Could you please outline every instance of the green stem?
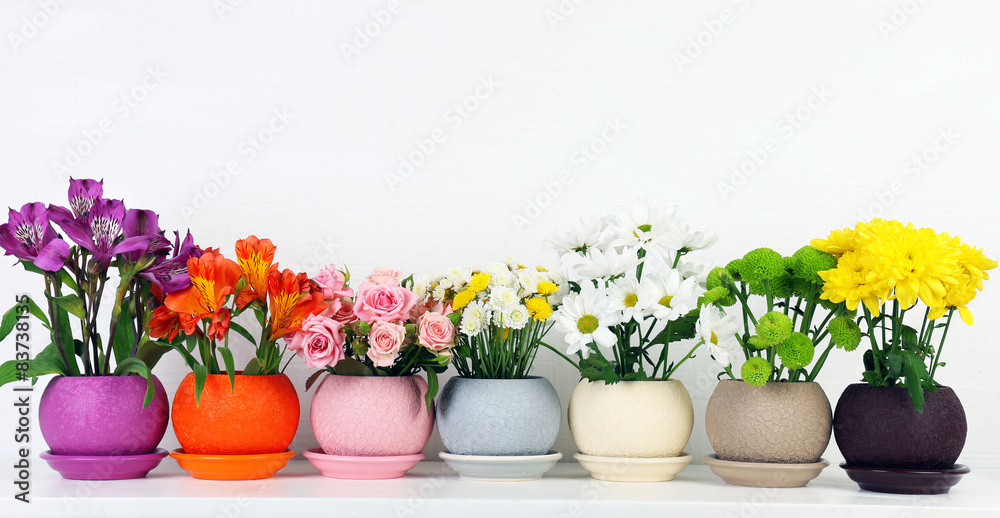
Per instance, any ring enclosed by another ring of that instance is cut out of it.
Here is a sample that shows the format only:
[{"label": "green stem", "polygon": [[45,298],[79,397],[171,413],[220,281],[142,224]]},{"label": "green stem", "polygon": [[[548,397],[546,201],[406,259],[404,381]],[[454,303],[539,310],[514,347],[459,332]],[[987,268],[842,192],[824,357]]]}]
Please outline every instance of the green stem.
[{"label": "green stem", "polygon": [[938,366],[942,350],[944,345],[954,312],[954,308],[950,308],[948,313],[947,320],[944,327],[944,331],[935,355],[931,369],[928,377],[928,381],[934,383],[934,375]]},{"label": "green stem", "polygon": [[541,345],[547,348],[568,362],[579,371],[583,371],[579,364],[575,362],[570,358],[559,350],[544,342],[540,342],[540,346]]}]

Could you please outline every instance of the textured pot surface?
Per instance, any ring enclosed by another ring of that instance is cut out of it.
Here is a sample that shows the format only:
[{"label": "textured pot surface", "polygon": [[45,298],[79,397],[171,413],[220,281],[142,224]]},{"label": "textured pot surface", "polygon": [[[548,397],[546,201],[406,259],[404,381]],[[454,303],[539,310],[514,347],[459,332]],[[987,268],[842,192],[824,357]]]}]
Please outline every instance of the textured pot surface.
[{"label": "textured pot surface", "polygon": [[426,407],[427,382],[420,376],[387,377],[381,376],[348,376],[326,375],[313,396],[310,412],[311,427],[325,454],[351,456],[399,456],[419,453],[429,440],[434,424],[434,415]]},{"label": "textured pot surface", "polygon": [[624,381],[611,385],[583,380],[573,390],[568,411],[569,425],[575,442],[582,454],[605,457],[674,457],[681,453],[689,440],[693,427],[693,408],[690,396],[682,383],[676,380]]},{"label": "textured pot surface", "polygon": [[491,456],[543,455],[548,453],[556,440],[561,423],[562,410],[558,395],[550,382],[546,378],[532,377],[521,379],[477,379],[453,377],[442,388],[437,410],[438,429],[445,447],[451,454]]},{"label": "textured pot surface", "polygon": [[718,457],[723,460],[745,462],[794,463],[813,463],[818,461],[829,443],[831,435],[832,413],[829,401],[821,386],[814,382],[770,382],[761,387],[754,387],[740,380],[721,380],[709,400],[706,410],[706,431],[710,442]]},{"label": "textured pot surface", "polygon": [[160,381],[154,376],[155,395],[153,401],[146,408],[142,408],[148,381],[140,376],[105,376],[71,377],[58,376],[49,381],[39,403],[39,428],[52,453],[59,455],[81,455],[94,456],[147,454],[154,451],[165,433],[169,414],[169,405],[166,393]]},{"label": "textured pot surface", "polygon": [[298,397],[290,380],[284,374],[272,375],[236,375],[235,389],[231,389],[230,380],[226,374],[208,376],[199,403],[195,402],[194,373],[189,373],[180,384],[175,396],[172,412],[172,424],[179,442],[186,453],[206,455],[245,455],[283,452],[287,449],[295,434],[299,418]]},{"label": "textured pot surface", "polygon": [[866,384],[852,384],[845,389],[838,402],[834,419],[834,432],[837,443],[848,464],[867,467],[949,469],[954,465],[964,446],[967,433],[967,421],[963,405],[950,387],[940,387],[936,393],[925,393],[925,403],[922,414],[915,410],[906,389],[898,387],[873,387]]}]

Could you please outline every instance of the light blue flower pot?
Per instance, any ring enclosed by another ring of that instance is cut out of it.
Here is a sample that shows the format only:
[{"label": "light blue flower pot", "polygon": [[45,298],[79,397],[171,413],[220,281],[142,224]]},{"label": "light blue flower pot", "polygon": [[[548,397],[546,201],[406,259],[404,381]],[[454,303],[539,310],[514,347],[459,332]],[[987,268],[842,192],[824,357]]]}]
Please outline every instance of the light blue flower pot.
[{"label": "light blue flower pot", "polygon": [[544,455],[550,451],[557,437],[561,425],[562,411],[558,395],[550,382],[546,378],[536,377],[509,380],[477,379],[456,377],[449,380],[442,389],[436,411],[437,426],[444,445],[450,453],[464,455],[499,456]]}]

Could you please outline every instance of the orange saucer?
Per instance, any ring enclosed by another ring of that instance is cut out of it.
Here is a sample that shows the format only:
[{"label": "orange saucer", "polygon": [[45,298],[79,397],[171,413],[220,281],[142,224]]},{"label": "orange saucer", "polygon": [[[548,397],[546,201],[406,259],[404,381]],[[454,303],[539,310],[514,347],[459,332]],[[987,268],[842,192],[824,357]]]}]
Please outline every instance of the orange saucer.
[{"label": "orange saucer", "polygon": [[181,447],[170,452],[170,456],[176,459],[180,467],[186,471],[194,478],[208,480],[252,480],[269,478],[285,466],[296,453],[290,450],[278,453],[250,455],[202,455],[185,453]]}]

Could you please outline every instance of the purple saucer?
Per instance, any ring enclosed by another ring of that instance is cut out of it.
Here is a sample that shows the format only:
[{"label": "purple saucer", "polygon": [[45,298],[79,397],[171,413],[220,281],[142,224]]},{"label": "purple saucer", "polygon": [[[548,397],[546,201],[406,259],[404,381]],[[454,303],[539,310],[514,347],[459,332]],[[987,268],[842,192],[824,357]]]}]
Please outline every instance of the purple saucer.
[{"label": "purple saucer", "polygon": [[115,480],[143,478],[169,454],[165,449],[158,448],[152,453],[148,454],[121,456],[96,456],[62,455],[52,454],[50,449],[40,453],[39,457],[47,462],[51,468],[60,473],[64,479],[83,480]]}]

